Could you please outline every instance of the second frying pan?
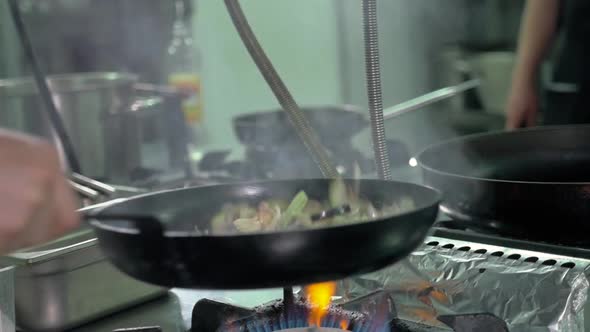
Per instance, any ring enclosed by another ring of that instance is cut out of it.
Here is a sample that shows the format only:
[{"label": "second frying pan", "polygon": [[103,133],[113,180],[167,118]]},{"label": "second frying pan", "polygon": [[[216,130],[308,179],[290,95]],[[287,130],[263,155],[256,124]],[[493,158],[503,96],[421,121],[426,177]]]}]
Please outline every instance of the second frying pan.
[{"label": "second frying pan", "polygon": [[[234,132],[241,143],[247,146],[280,146],[287,143],[294,144],[301,144],[285,112],[281,110],[253,113],[238,116],[233,119]],[[344,106],[312,106],[302,108],[308,120],[319,136],[320,140],[328,146],[340,146],[367,127],[369,123],[364,113],[358,107],[342,105]]]},{"label": "second frying pan", "polygon": [[423,171],[425,184],[441,191],[443,195],[441,209],[455,219],[466,223],[529,236],[550,239],[578,237],[585,240],[590,229],[590,125],[545,127],[509,132],[490,133],[463,137],[439,144],[428,148],[417,157]]},{"label": "second frying pan", "polygon": [[[396,262],[412,252],[424,239],[437,215],[439,194],[435,191],[418,185],[378,180],[360,180],[360,195],[377,206],[391,204],[402,198],[410,198],[416,206],[409,211],[396,215],[387,215],[372,221],[315,229],[228,235],[203,235],[204,231],[210,230],[210,220],[228,202],[246,202],[253,204],[271,198],[291,200],[299,190],[304,190],[311,199],[327,200],[331,180],[289,180],[189,188],[144,195],[110,205],[99,212],[96,220],[91,220],[102,248],[106,255],[119,269],[137,279],[162,286],[209,289],[245,289],[289,286],[341,279],[351,275],[373,271]],[[144,214],[145,218],[124,218]],[[109,216],[110,221],[100,217]]]},{"label": "second frying pan", "polygon": [[[357,107],[349,105],[331,106],[310,106],[302,108],[311,125],[317,132],[322,143],[331,147],[340,146],[360,132],[369,125],[368,113]],[[234,130],[240,142],[248,146],[274,146],[296,142],[300,144],[296,134],[289,121],[286,113],[280,109],[275,111],[254,113],[238,116],[233,119]],[[388,120],[400,116],[454,96],[479,86],[481,81],[475,79],[455,85],[436,90],[396,105],[384,110],[384,119]]]}]

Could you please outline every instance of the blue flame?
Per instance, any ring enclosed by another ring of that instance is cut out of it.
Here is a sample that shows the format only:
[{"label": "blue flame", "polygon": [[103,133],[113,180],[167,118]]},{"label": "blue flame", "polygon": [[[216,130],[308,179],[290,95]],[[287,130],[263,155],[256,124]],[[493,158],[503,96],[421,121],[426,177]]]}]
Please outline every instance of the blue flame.
[{"label": "blue flame", "polygon": [[[253,332],[270,332],[288,329],[309,327],[309,325],[305,319],[301,318],[291,319],[287,319],[281,315],[280,319],[270,320],[251,320],[245,324],[246,331]],[[371,328],[370,324],[364,324],[360,321],[353,323],[352,332],[388,332],[387,328],[373,329]],[[323,320],[320,327],[327,328],[331,328],[340,329],[340,321],[337,316],[331,315]]]}]

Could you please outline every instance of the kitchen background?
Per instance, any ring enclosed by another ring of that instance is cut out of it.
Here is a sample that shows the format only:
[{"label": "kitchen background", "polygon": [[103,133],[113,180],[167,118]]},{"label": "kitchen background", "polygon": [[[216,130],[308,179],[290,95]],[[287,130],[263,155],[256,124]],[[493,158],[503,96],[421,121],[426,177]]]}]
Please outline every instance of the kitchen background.
[{"label": "kitchen background", "polygon": [[[507,89],[523,1],[503,0],[447,0],[434,2],[427,0],[381,0],[379,4],[380,34],[384,105],[391,106],[443,86],[457,83],[469,76],[483,78],[482,86],[479,90],[389,121],[386,126],[389,138],[402,140],[413,154],[429,144],[454,135],[501,128],[503,96]],[[139,74],[142,82],[161,84],[167,82],[167,49],[171,39],[175,14],[174,1],[142,0],[61,0],[39,1],[22,0],[21,5],[36,49],[41,58],[44,69],[50,74],[92,71],[124,71]],[[307,0],[289,1],[255,0],[243,2],[243,7],[262,43],[300,105],[351,104],[363,107],[367,104],[364,74],[361,10],[359,1],[339,0]],[[240,146],[232,130],[231,119],[237,115],[277,108],[277,103],[242,45],[221,0],[193,0],[188,7],[195,46],[201,53],[202,98],[204,102],[204,119],[196,143],[199,152],[220,149],[240,150]],[[27,68],[4,1],[0,5],[2,17],[1,34],[0,75],[6,78],[27,75]],[[371,153],[367,130],[354,140],[361,150]]]},{"label": "kitchen background", "polygon": [[[384,105],[388,107],[436,89],[474,77],[482,79],[482,85],[477,90],[388,121],[387,136],[405,143],[411,155],[431,144],[453,136],[502,128],[504,98],[508,87],[518,28],[524,0],[380,0],[379,4],[380,34]],[[170,65],[169,51],[175,18],[175,0],[19,0],[36,50],[47,73],[55,74],[97,71],[130,72],[139,75],[141,83],[167,84]],[[360,0],[243,0],[242,5],[261,42],[300,105],[349,104],[366,107],[366,97]],[[220,0],[186,0],[191,13],[189,25],[202,62],[201,70],[204,119],[193,147],[193,156],[198,159],[203,152],[227,149],[239,155],[243,148],[234,133],[232,119],[241,114],[276,109],[277,103],[244,48]],[[69,248],[94,238],[91,232],[83,230],[57,242],[31,251],[39,261],[22,256],[15,280],[16,310],[21,324],[74,326],[110,312],[112,308],[136,303],[141,298],[150,298],[161,291],[144,287],[117,272],[105,259],[96,244],[64,255],[83,265],[49,280],[35,271],[45,262],[43,252],[52,253],[59,246]],[[179,300],[171,299],[173,309],[163,310],[160,303],[139,307],[126,318],[116,316],[78,331],[105,331],[148,323],[180,325],[178,306],[189,320],[195,300],[201,297],[217,298],[217,293],[200,294],[176,290]],[[29,70],[12,24],[6,2],[0,2],[0,78],[7,79],[29,76]],[[239,305],[253,306],[281,296],[280,290],[246,293],[231,296]],[[142,164],[161,166],[164,153],[146,134],[142,141]],[[7,102],[11,84],[0,80],[0,128],[4,114],[21,110],[22,105]],[[367,128],[354,140],[360,151],[371,157],[369,136]],[[558,287],[544,287],[532,282],[534,295],[555,301],[555,297],[545,291],[563,291]],[[83,155],[93,164],[96,158],[111,166],[117,161],[106,154],[101,157],[98,148]],[[489,248],[477,243],[439,239],[442,249],[448,241],[458,248]],[[537,255],[542,261],[553,257],[533,252],[508,249],[504,256]],[[158,100],[150,99],[134,105],[133,110],[150,109]],[[61,292],[65,284],[72,297],[56,298],[55,279]],[[87,287],[87,280],[107,280],[104,287]],[[116,154],[131,162],[134,150]],[[563,282],[562,274],[543,265],[543,271],[551,271]],[[76,314],[56,318],[56,312],[69,312]],[[97,105],[85,104],[77,108],[86,111]],[[393,176],[402,177],[407,173],[396,170]],[[81,134],[90,136],[91,128],[85,128]],[[498,252],[499,247],[490,245],[489,252]],[[93,138],[78,137],[91,145]],[[519,284],[506,277],[512,287]],[[87,121],[93,128],[99,122]],[[117,167],[130,168],[117,162]],[[115,145],[125,145],[115,139]],[[518,275],[519,280],[531,280]]]}]

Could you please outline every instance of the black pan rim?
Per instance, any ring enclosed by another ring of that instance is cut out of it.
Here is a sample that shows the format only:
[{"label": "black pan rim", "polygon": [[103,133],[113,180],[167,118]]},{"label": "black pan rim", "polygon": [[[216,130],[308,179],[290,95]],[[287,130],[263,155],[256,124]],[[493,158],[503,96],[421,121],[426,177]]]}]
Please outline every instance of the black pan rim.
[{"label": "black pan rim", "polygon": [[[442,194],[438,189],[423,185],[408,182],[384,180],[372,179],[360,179],[360,181],[367,182],[384,182],[412,187],[430,195],[421,206],[416,207],[410,211],[397,214],[393,214],[370,220],[351,224],[339,225],[300,230],[284,231],[262,232],[256,232],[240,234],[220,234],[214,235],[210,234],[204,235],[196,234],[192,232],[186,232],[170,230],[164,230],[162,235],[167,238],[231,239],[237,239],[255,236],[261,237],[274,236],[282,236],[305,235],[313,232],[358,227],[365,224],[376,225],[383,223],[398,222],[402,219],[412,218],[412,216],[420,214],[434,208],[438,210],[440,204],[442,200]],[[93,215],[100,216],[100,214],[127,202],[166,193],[182,191],[187,191],[212,187],[231,187],[239,185],[262,185],[270,183],[276,183],[296,181],[328,181],[332,179],[320,178],[301,178],[303,179],[283,180],[265,180],[218,184],[163,190],[139,195],[129,198],[116,201],[101,208]],[[94,227],[106,231],[129,235],[135,235],[139,234],[139,230],[114,226],[94,218],[90,218],[89,223]],[[359,179],[343,178],[346,181],[353,181]]]},{"label": "black pan rim", "polygon": [[500,130],[490,132],[474,134],[462,136],[441,142],[427,147],[417,154],[415,158],[419,165],[422,169],[431,173],[438,174],[443,176],[466,180],[472,180],[489,183],[504,184],[525,184],[542,186],[551,185],[570,186],[574,187],[579,186],[589,186],[590,182],[551,182],[529,181],[506,180],[468,176],[452,172],[443,171],[429,166],[423,162],[422,157],[426,154],[443,146],[455,143],[471,141],[498,135],[517,135],[524,132],[556,131],[575,128],[580,129],[587,128],[590,132],[590,124],[582,125],[557,125],[529,128],[510,131]]},{"label": "black pan rim", "polygon": [[[341,112],[345,112],[359,115],[363,117],[368,120],[368,117],[365,113],[361,107],[353,104],[340,104],[322,103],[317,104],[307,104],[299,107],[304,111],[310,109],[332,109],[337,110]],[[277,108],[270,108],[260,111],[253,111],[239,115],[233,118],[233,120],[237,124],[247,120],[253,117],[259,116],[262,114],[284,113],[283,109]]]}]

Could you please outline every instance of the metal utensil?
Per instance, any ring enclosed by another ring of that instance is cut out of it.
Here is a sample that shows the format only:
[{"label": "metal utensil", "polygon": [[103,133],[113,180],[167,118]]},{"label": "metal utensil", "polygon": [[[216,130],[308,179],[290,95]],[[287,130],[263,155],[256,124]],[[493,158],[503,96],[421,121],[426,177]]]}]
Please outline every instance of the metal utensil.
[{"label": "metal utensil", "polygon": [[117,191],[114,187],[96,180],[92,179],[76,173],[72,173],[70,176],[71,180],[77,184],[82,185],[101,193],[105,195],[111,195]]},{"label": "metal utensil", "polygon": [[473,79],[460,84],[443,88],[423,95],[418,97],[388,108],[384,112],[385,121],[407,113],[424,107],[437,102],[447,99],[474,88],[480,86],[481,82],[479,79]]}]

